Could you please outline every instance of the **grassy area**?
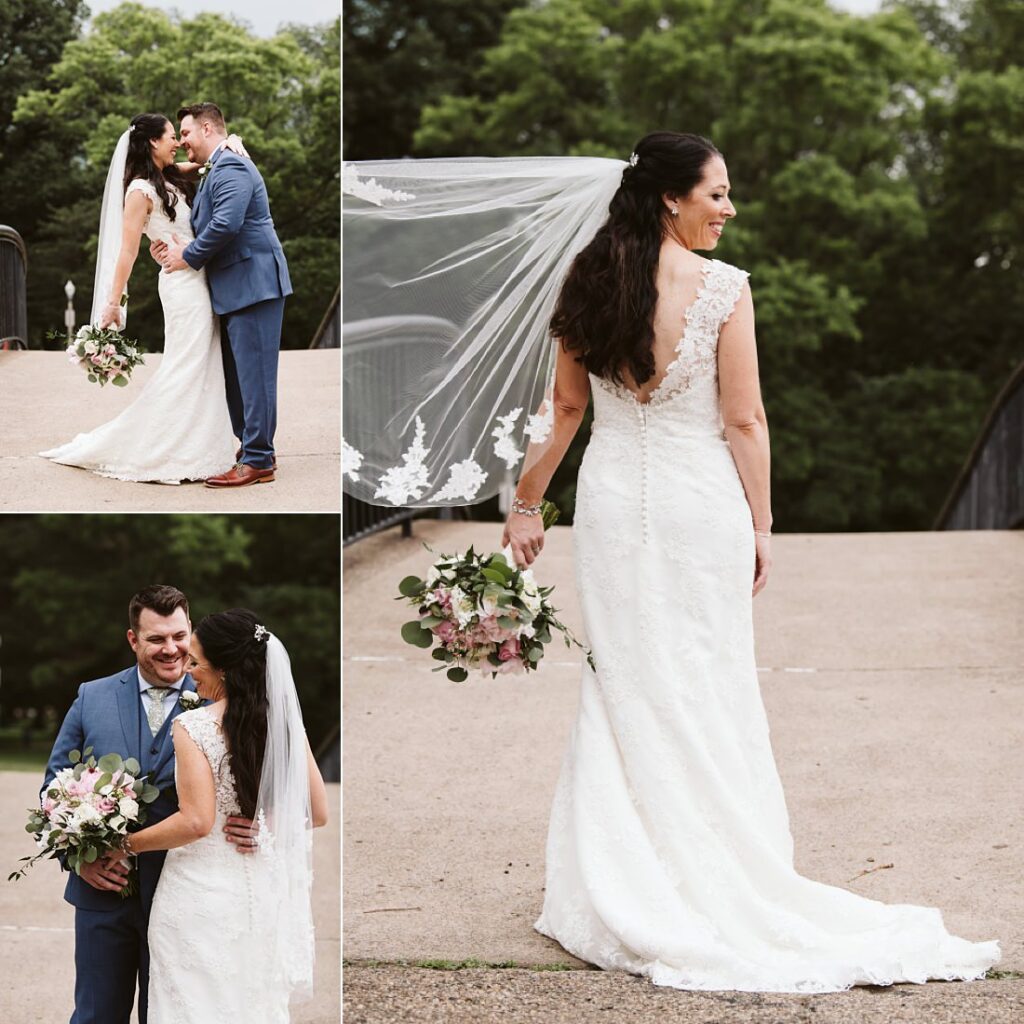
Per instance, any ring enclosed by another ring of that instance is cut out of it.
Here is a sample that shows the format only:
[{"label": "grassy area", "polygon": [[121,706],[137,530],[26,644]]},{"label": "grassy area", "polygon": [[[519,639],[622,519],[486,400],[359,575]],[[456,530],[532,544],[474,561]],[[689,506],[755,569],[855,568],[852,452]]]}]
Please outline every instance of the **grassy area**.
[{"label": "grassy area", "polygon": [[0,733],[0,770],[36,772],[42,775],[52,746],[52,739],[41,740],[33,739],[27,744],[19,737],[8,734]]}]

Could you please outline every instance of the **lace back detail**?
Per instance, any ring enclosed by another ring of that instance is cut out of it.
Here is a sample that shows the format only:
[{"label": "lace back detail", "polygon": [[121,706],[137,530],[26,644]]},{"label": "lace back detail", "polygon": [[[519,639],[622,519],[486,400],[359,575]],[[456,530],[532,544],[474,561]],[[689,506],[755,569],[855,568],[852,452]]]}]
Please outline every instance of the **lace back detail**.
[{"label": "lace back detail", "polygon": [[183,713],[176,719],[202,751],[210,764],[216,787],[216,804],[218,812],[231,815],[240,813],[235,784],[225,739],[220,724],[208,708],[202,707]]}]

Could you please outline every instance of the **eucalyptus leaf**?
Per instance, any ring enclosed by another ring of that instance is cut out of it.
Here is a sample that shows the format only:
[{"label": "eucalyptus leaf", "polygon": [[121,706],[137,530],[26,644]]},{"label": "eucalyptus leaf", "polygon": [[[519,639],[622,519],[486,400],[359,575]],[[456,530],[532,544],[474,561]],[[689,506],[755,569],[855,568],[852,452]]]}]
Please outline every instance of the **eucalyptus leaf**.
[{"label": "eucalyptus leaf", "polygon": [[401,628],[401,634],[404,641],[412,645],[423,649],[431,647],[433,643],[433,634],[427,629],[422,628],[420,620],[406,622]]}]

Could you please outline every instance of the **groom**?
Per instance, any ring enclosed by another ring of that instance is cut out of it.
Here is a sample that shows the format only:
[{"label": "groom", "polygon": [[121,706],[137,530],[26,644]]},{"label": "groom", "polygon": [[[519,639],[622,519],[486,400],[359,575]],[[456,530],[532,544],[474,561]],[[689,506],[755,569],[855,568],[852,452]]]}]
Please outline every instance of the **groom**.
[{"label": "groom", "polygon": [[[109,753],[136,758],[149,782],[162,790],[158,799],[148,805],[146,826],[157,823],[177,812],[171,723],[182,711],[180,695],[196,688],[185,668],[191,633],[187,599],[182,592],[170,586],[154,585],[141,590],[130,600],[128,640],[137,663],[117,674],[82,684],[57,736],[46,770],[44,790],[60,769],[70,766],[69,752],[92,747],[96,760]],[[64,899],[75,907],[75,1010],[70,1024],[129,1024],[138,977],[140,1024],[146,1023],[149,961],[147,930],[150,909],[166,851],[144,853],[138,856],[138,894],[123,898],[118,894],[128,876],[123,860],[102,858],[81,867],[81,874],[69,873]],[[231,817],[225,829],[229,843],[249,835],[249,821]],[[252,851],[241,843],[235,847],[241,854]]]},{"label": "groom", "polygon": [[277,370],[285,297],[293,293],[287,263],[271,217],[267,192],[261,175],[252,162],[224,148],[228,136],[221,108],[212,103],[199,103],[179,109],[180,137],[190,161],[204,165],[190,218],[195,240],[184,246],[177,238],[165,248],[154,246],[154,253],[167,271],[206,268],[213,309],[220,317],[227,398],[233,430],[242,443],[233,469],[205,481],[210,487],[235,487],[273,481],[276,464],[274,445],[277,411]]}]

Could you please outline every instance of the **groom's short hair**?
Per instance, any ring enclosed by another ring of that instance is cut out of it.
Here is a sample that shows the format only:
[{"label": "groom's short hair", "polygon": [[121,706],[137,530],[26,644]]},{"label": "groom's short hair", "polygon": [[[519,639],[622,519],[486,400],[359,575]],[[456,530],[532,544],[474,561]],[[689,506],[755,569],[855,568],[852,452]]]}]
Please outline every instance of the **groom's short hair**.
[{"label": "groom's short hair", "polygon": [[226,125],[223,113],[215,103],[205,102],[181,107],[177,112],[178,123],[186,116],[190,116],[198,122],[208,121],[221,133],[226,132]]},{"label": "groom's short hair", "polygon": [[170,616],[178,607],[182,607],[188,619],[189,613],[187,597],[177,588],[167,585],[154,584],[143,588],[131,598],[129,605],[129,620],[132,631],[138,632],[140,615],[143,609],[149,609],[162,616]]}]

